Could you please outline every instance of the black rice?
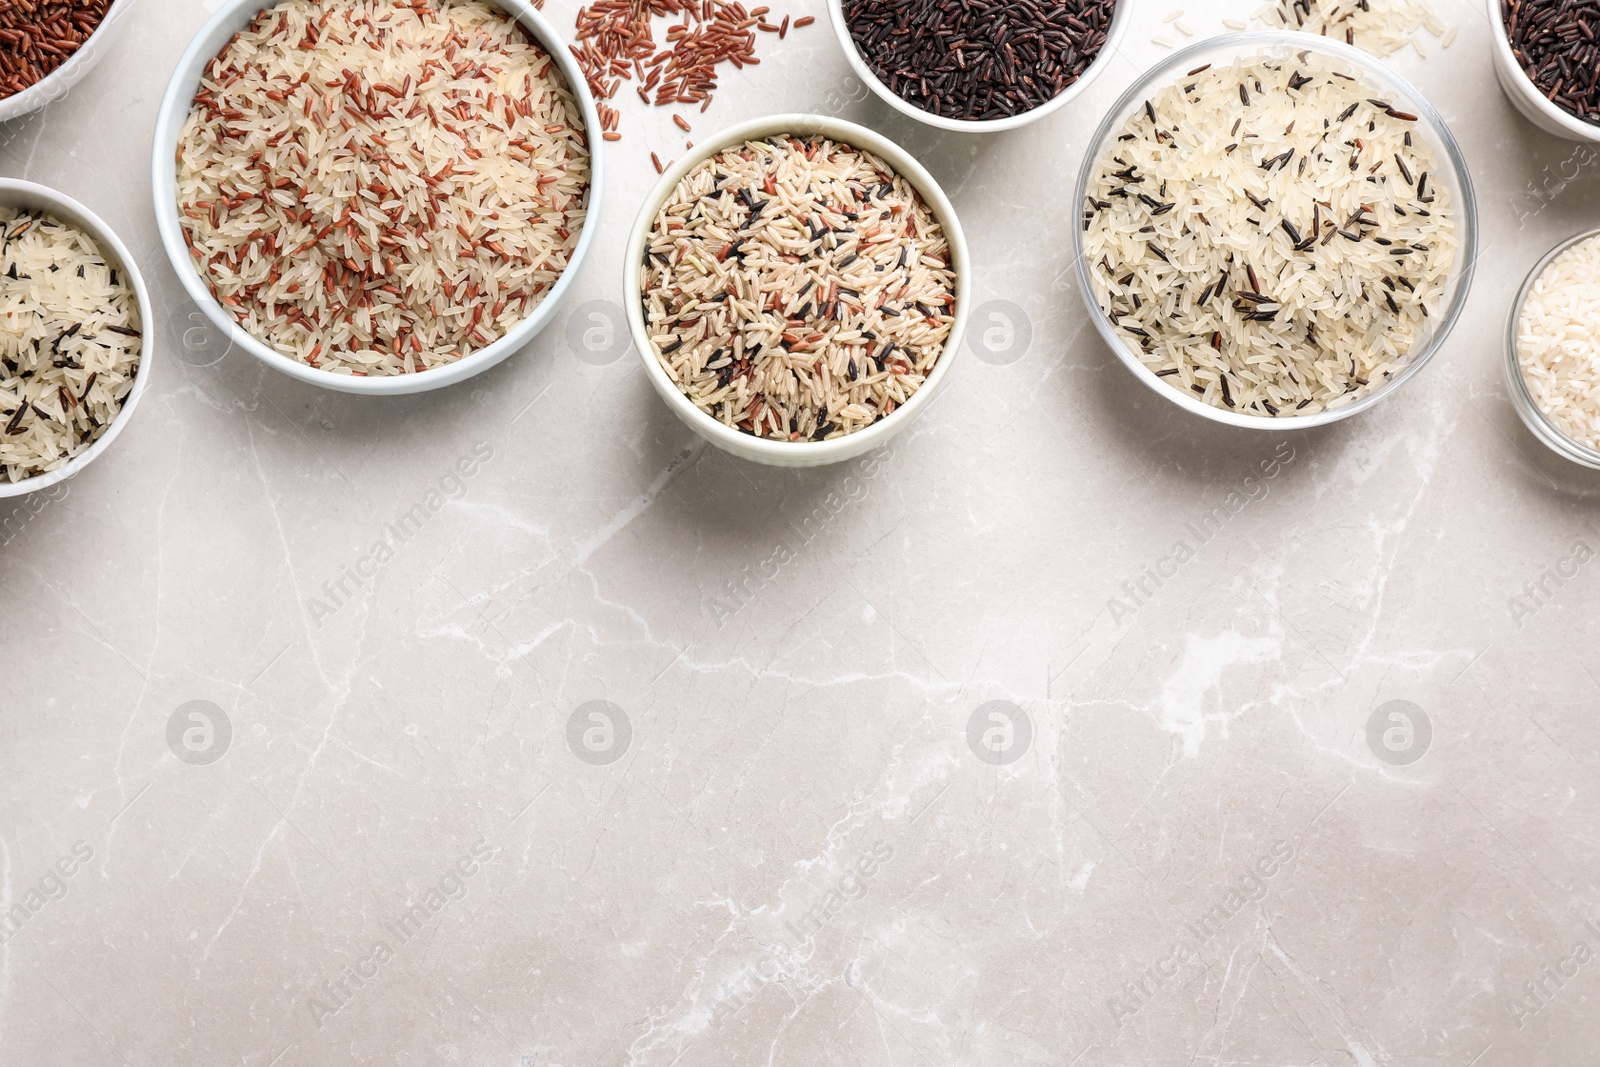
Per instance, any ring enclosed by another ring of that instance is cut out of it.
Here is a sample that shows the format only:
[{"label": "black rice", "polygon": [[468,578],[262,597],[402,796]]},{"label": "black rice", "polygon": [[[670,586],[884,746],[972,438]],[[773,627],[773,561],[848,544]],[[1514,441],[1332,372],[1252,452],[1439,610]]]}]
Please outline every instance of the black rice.
[{"label": "black rice", "polygon": [[879,80],[912,105],[946,119],[989,120],[1011,117],[1038,108],[1073,85],[1098,56],[1106,41],[1117,0],[933,0],[843,0],[843,13],[857,49]]},{"label": "black rice", "polygon": [[1600,23],[1600,0],[1499,0],[1509,43],[1520,65],[1541,92],[1559,107],[1587,123],[1600,124],[1600,47],[1595,40]]}]

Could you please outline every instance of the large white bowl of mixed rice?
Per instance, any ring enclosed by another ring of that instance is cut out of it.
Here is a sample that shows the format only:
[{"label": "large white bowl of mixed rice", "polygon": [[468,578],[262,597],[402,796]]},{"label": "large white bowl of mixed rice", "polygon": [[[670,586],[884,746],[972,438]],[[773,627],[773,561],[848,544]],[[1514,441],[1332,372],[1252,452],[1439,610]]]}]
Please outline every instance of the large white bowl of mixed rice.
[{"label": "large white bowl of mixed rice", "polygon": [[877,448],[923,412],[943,387],[958,356],[970,309],[972,262],[956,213],[934,178],[895,143],[857,124],[817,115],[793,114],[758,119],[720,131],[667,169],[637,216],[624,256],[624,296],[632,338],[650,382],[677,417],[708,441],[742,459],[779,467],[811,467],[843,461]]},{"label": "large white bowl of mixed rice", "polygon": [[160,108],[153,146],[154,201],[163,245],[190,298],[236,346],[301,381],[340,391],[378,395],[420,392],[449,385],[486,370],[524,346],[556,316],[593,241],[601,196],[601,126],[591,91],[562,38],[525,0],[230,0],[201,29],[178,64]]},{"label": "large white bowl of mixed rice", "polygon": [[105,223],[80,203],[45,186],[14,179],[0,179],[0,402],[0,499],[43,490],[70,478],[110,448],[128,422],[149,380],[152,356],[149,333],[151,307],[145,284],[128,250]]}]

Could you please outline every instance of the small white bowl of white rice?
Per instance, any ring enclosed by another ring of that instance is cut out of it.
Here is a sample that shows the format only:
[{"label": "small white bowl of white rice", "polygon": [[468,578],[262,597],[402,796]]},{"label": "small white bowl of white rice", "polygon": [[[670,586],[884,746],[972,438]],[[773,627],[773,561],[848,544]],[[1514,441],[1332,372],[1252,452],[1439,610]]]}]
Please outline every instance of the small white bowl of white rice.
[{"label": "small white bowl of white rice", "polygon": [[1172,55],[1141,78],[1108,113],[1086,156],[1069,218],[1082,297],[1107,345],[1140,381],[1177,406],[1217,423],[1270,431],[1323,425],[1369,410],[1416,376],[1439,351],[1465,307],[1477,255],[1476,201],[1465,160],[1439,112],[1388,66],[1355,48],[1316,35],[1271,31],[1223,35]]},{"label": "small white bowl of white rice", "polygon": [[179,62],[160,107],[153,140],[153,191],[159,234],[188,296],[237,347],[304,383],[356,394],[395,395],[438,389],[483,372],[526,346],[556,316],[594,242],[603,185],[601,124],[592,93],[564,40],[526,0],[427,0],[413,5],[377,0],[228,0],[200,30]]},{"label": "small white bowl of white rice", "polygon": [[75,475],[110,448],[131,417],[149,381],[153,352],[150,342],[151,304],[145,284],[127,247],[98,216],[78,202],[54,190],[23,180],[0,179],[0,416],[0,499],[51,488]]}]

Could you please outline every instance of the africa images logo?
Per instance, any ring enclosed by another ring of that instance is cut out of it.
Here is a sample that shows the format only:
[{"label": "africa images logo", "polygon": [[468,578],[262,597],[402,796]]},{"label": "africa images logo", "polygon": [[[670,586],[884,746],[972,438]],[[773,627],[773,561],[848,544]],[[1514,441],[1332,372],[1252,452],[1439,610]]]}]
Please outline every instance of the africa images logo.
[{"label": "africa images logo", "polygon": [[593,766],[604,766],[617,762],[625,755],[631,744],[632,728],[630,719],[621,707],[607,700],[597,699],[585,702],[573,711],[567,722],[566,735],[569,748],[578,759]]},{"label": "africa images logo", "polygon": [[1033,728],[1030,717],[1021,707],[1010,701],[998,699],[986,702],[975,709],[969,718],[966,731],[969,748],[979,759],[996,766],[1007,766],[1020,760],[1030,748],[1033,737]]}]

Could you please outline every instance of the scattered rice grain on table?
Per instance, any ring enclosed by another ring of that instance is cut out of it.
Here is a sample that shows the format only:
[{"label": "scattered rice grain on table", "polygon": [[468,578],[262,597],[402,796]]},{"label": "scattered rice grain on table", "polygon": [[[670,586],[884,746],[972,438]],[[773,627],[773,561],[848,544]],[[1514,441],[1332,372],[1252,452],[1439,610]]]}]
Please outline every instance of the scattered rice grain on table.
[{"label": "scattered rice grain on table", "polygon": [[956,279],[944,230],[915,189],[877,156],[825,138],[778,136],[723,151],[689,172],[658,212],[641,269],[645,321],[658,358],[670,377],[700,409],[727,426],[779,441],[820,440],[848,435],[887,417],[923,385],[944,350],[954,322]]},{"label": "scattered rice grain on table", "polygon": [[1098,159],[1083,216],[1085,257],[1096,298],[1124,341],[1157,376],[1215,406],[1261,416],[1308,414],[1347,404],[1378,388],[1404,364],[1439,312],[1460,243],[1451,195],[1419,119],[1381,98],[1378,90],[1315,52],[1241,60],[1229,67],[1202,67],[1161,90],[1131,116]]},{"label": "scattered rice grain on table", "polygon": [[324,370],[361,375],[402,375],[448,364],[494,342],[536,309],[565,270],[584,226],[591,162],[581,110],[550,56],[501,10],[479,0],[396,2],[392,0],[283,0],[259,14],[208,67],[178,145],[178,194],[183,233],[200,271],[224,307],[254,336],[286,355]]},{"label": "scattered rice grain on table", "polygon": [[1517,355],[1523,378],[1536,404],[1569,438],[1600,451],[1600,335],[1600,237],[1594,237],[1567,249],[1547,266],[1528,293],[1519,318],[1517,330]]},{"label": "scattered rice grain on table", "polygon": [[1425,56],[1419,37],[1420,31],[1426,30],[1436,38],[1446,34],[1446,27],[1426,0],[1269,0],[1255,14],[1256,21],[1275,29],[1294,29],[1329,37],[1355,46],[1380,57],[1387,57],[1409,45]]},{"label": "scattered rice grain on table", "polygon": [[12,483],[57,469],[89,448],[115,419],[132,388],[140,360],[142,337],[137,297],[124,272],[104,257],[95,239],[49,215],[0,208],[0,465]]},{"label": "scattered rice grain on table", "polygon": [[[814,24],[816,16],[778,17],[767,4],[748,9],[738,0],[596,0],[577,9],[573,54],[596,100],[612,100],[624,82],[636,81],[634,89],[644,104],[658,106],[699,105],[698,111],[706,111],[718,86],[718,67],[728,63],[738,70],[761,64],[756,54],[757,29],[784,39],[791,28],[798,30]],[[601,102],[598,107],[606,141],[621,140],[619,107]],[[665,22],[665,43],[658,48],[653,22],[658,18]]]}]

